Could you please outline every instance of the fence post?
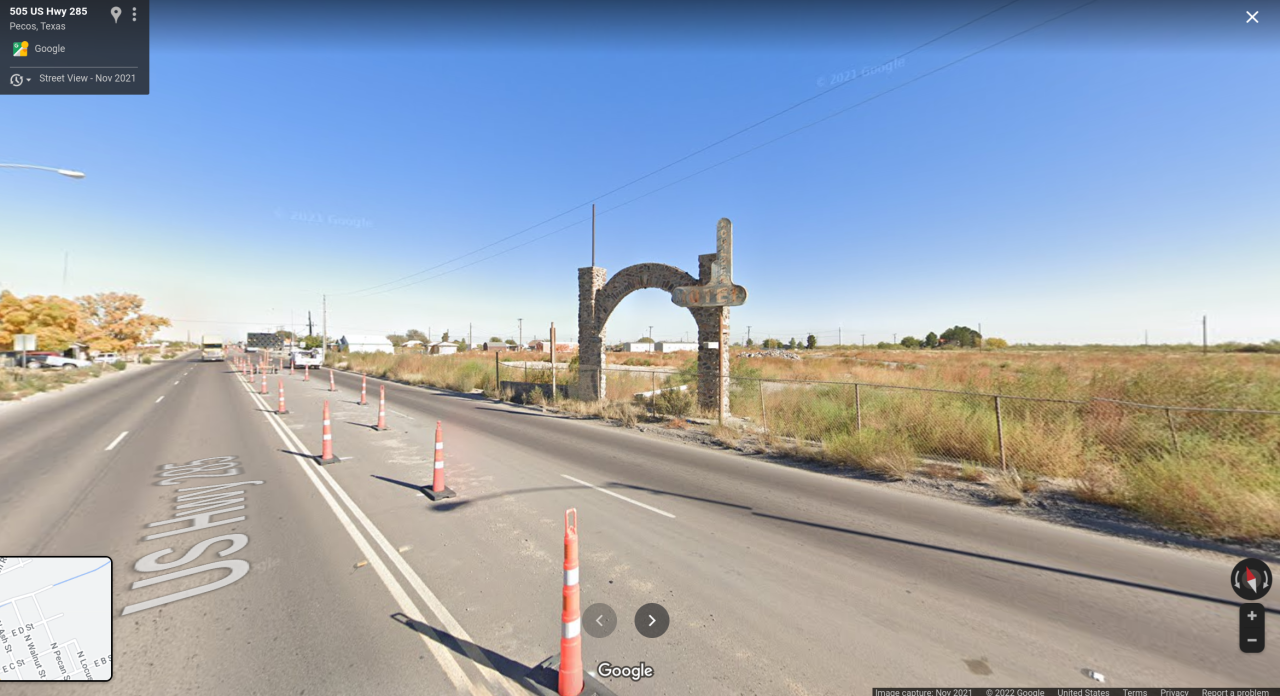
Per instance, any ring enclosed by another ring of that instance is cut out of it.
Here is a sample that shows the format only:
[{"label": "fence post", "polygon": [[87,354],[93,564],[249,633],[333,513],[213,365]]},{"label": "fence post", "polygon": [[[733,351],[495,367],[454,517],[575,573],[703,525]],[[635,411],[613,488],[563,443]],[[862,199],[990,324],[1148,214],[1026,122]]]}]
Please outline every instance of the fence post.
[{"label": "fence post", "polygon": [[768,433],[767,417],[763,387],[763,380],[759,380],[758,382],[761,406],[761,418],[762,426],[766,434]]},{"label": "fence post", "polygon": [[994,398],[1000,461],[1002,471],[1007,472],[1007,464],[1005,447],[1003,435],[1001,403],[999,394],[994,397]]},{"label": "fence post", "polygon": [[860,432],[862,428],[861,409],[860,388],[860,384],[856,383],[854,384],[855,390],[855,402],[856,424],[856,431]]},{"label": "fence post", "polygon": [[1171,409],[1167,408],[1165,410],[1167,421],[1175,451],[1180,459],[1182,458],[1182,454],[1176,430],[1171,414]]},{"label": "fence post", "polygon": [[656,403],[656,371],[651,371],[651,409],[654,415],[657,416]]}]

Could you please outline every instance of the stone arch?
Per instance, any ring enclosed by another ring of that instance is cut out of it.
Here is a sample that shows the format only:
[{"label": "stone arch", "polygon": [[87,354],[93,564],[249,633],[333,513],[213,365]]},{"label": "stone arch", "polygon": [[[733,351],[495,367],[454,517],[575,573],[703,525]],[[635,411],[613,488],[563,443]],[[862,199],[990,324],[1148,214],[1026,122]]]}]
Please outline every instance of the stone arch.
[{"label": "stone arch", "polygon": [[[625,297],[641,289],[658,289],[671,293],[678,287],[706,284],[711,278],[711,265],[717,254],[707,254],[699,257],[699,279],[695,278],[680,268],[661,263],[641,263],[623,269],[606,281],[606,269],[599,267],[579,268],[580,294],[579,321],[579,397],[586,399],[604,398],[607,375],[604,371],[604,329],[608,318]],[[698,326],[698,390],[700,407],[716,411],[720,401],[727,411],[727,352],[719,350],[728,334],[728,307],[688,308]],[[708,343],[714,343],[717,348],[708,348]]]}]

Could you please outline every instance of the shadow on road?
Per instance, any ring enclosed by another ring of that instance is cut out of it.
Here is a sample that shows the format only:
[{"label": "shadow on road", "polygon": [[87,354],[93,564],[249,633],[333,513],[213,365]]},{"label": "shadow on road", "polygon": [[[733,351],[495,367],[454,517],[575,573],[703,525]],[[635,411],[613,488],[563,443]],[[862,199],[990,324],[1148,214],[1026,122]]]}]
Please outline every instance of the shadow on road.
[{"label": "shadow on road", "polygon": [[530,667],[496,652],[457,637],[441,629],[436,628],[398,612],[391,615],[394,620],[450,649],[459,655],[469,659],[484,667],[490,667],[531,693],[538,695],[539,691],[528,684],[524,678],[532,671]]},{"label": "shadow on road", "polygon": [[549,418],[566,419],[566,417],[561,415],[555,414],[528,411],[508,409],[500,409],[492,407],[480,406],[475,410],[485,411],[489,411],[509,415],[528,416],[542,418]]},{"label": "shadow on road", "polygon": [[367,428],[372,430],[377,431],[377,427],[376,424],[363,423],[351,421],[346,421],[344,423],[363,428]]},{"label": "shadow on road", "polygon": [[315,455],[284,449],[278,451],[280,451],[286,454],[302,457],[314,461],[318,462],[320,459],[319,455]]},{"label": "shadow on road", "polygon": [[[646,491],[655,495],[677,498],[727,507],[749,512],[754,517],[846,534],[852,536],[911,547],[919,549],[1057,574],[1077,578],[1230,606],[1237,606],[1239,602],[1179,590],[1034,563],[920,542],[891,536],[760,512],[749,506],[618,482],[607,482],[597,487],[605,489]],[[509,490],[460,500],[451,500],[428,508],[434,512],[447,512],[490,499],[511,495],[581,489],[580,484]],[[1267,613],[1280,614],[1280,608],[1268,608]]]},{"label": "shadow on road", "polygon": [[371,474],[371,477],[411,489],[419,491],[422,491],[426,484],[414,484],[395,479],[374,474]]}]

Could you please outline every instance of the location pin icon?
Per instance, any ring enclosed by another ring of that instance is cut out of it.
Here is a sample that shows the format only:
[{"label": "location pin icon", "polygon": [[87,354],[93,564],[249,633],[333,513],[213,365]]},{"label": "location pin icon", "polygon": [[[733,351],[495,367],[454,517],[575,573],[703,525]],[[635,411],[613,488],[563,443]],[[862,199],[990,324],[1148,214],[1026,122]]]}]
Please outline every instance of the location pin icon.
[{"label": "location pin icon", "polygon": [[121,8],[117,6],[111,8],[110,13],[117,24],[118,24],[118,20],[122,12]]}]

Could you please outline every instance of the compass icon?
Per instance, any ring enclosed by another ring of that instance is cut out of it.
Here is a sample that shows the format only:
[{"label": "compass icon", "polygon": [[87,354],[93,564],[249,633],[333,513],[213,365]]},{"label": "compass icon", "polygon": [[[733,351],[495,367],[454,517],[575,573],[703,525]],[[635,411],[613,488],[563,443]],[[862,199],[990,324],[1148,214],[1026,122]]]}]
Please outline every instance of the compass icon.
[{"label": "compass icon", "polygon": [[23,84],[24,80],[23,76],[15,73],[11,76],[10,81],[11,85],[15,87],[19,87]]},{"label": "compass icon", "polygon": [[1273,579],[1269,566],[1259,559],[1249,558],[1239,562],[1233,569],[1231,577],[1232,587],[1236,594],[1247,601],[1257,601],[1268,593]]}]

